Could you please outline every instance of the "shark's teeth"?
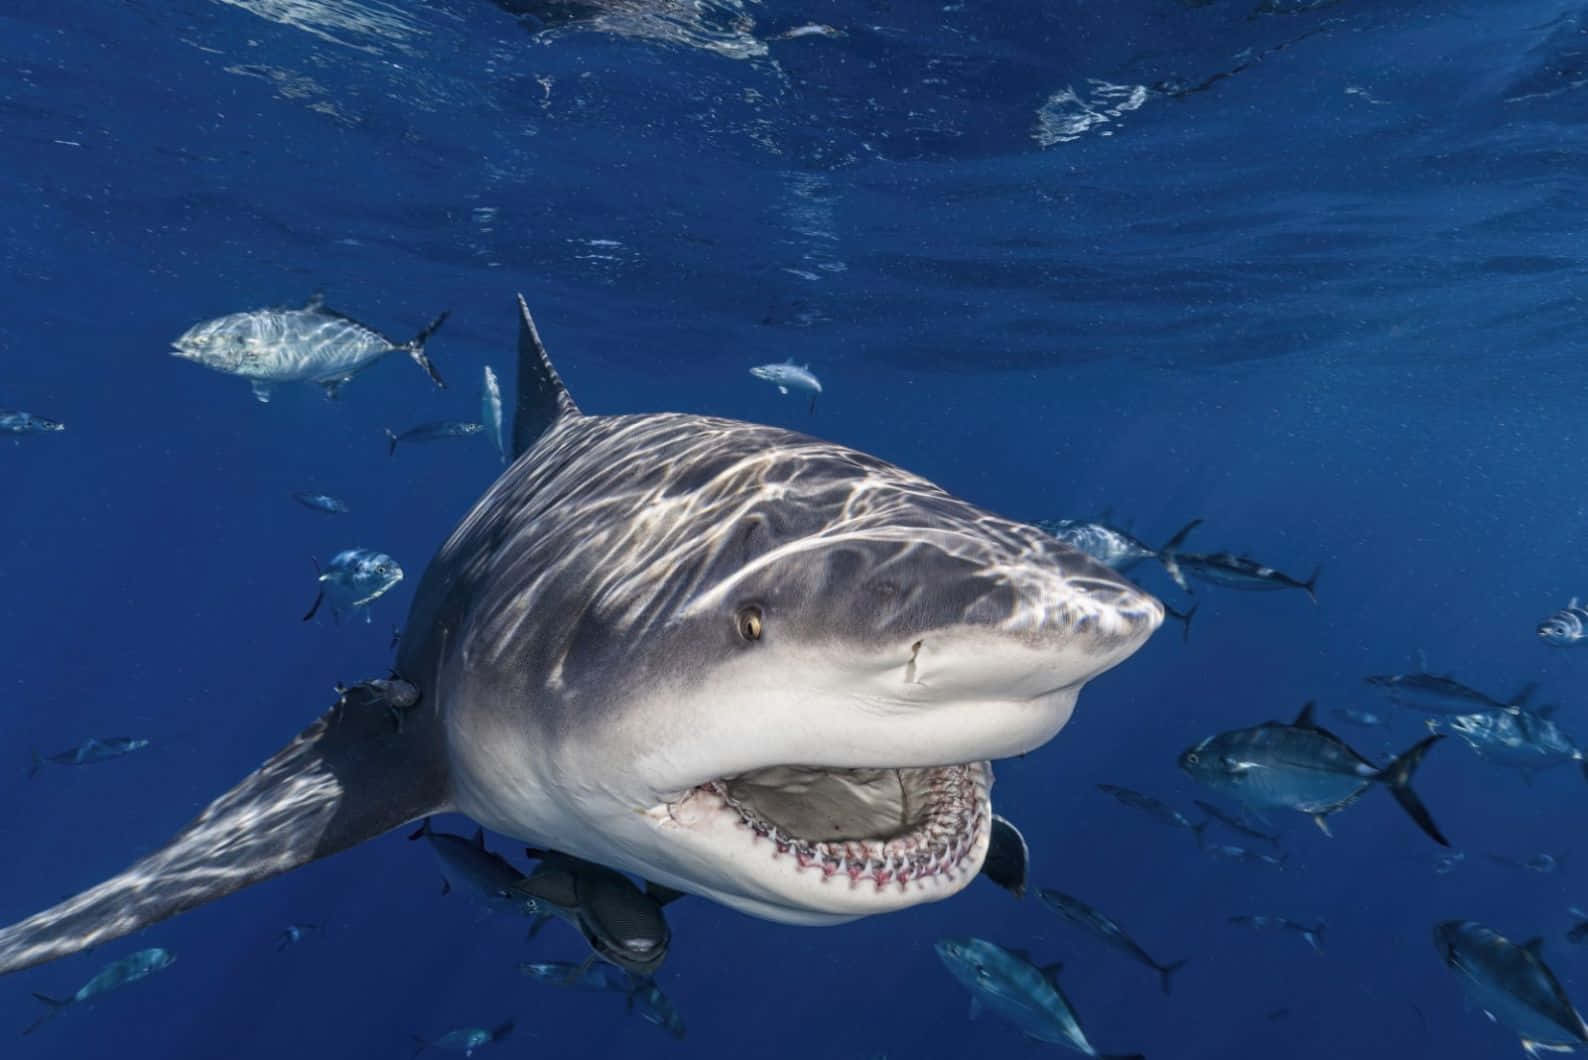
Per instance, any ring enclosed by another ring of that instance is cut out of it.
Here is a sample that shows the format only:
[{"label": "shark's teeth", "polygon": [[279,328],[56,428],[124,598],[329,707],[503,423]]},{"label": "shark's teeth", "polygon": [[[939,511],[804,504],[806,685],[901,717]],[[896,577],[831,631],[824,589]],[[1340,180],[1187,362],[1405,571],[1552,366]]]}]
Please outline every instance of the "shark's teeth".
[{"label": "shark's teeth", "polygon": [[814,878],[827,885],[841,881],[855,888],[869,882],[878,892],[891,885],[902,891],[937,879],[956,880],[989,824],[988,793],[991,781],[991,769],[985,762],[932,769],[924,803],[924,820],[910,832],[885,839],[851,839],[816,842],[788,834],[764,818],[751,805],[732,796],[723,782],[714,780],[697,788],[737,814],[739,825],[752,831],[752,843],[764,837],[770,841],[772,859],[792,856],[795,873],[814,872]]}]

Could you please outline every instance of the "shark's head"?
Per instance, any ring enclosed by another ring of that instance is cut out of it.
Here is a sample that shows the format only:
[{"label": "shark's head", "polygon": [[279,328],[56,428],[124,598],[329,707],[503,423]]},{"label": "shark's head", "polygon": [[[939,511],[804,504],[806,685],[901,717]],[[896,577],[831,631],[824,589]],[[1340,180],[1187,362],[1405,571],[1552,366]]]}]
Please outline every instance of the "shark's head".
[{"label": "shark's head", "polygon": [[[990,759],[1024,753],[1048,741],[1068,720],[1082,684],[1135,652],[1163,620],[1162,605],[1111,571],[1033,527],[996,517],[878,459],[788,432],[696,416],[580,417],[552,432],[487,495],[428,571],[409,623],[454,637],[434,683],[445,700],[455,804],[481,822],[774,920],[829,923],[948,896],[976,875],[988,848]],[[455,623],[442,616],[450,601],[460,609]]]}]

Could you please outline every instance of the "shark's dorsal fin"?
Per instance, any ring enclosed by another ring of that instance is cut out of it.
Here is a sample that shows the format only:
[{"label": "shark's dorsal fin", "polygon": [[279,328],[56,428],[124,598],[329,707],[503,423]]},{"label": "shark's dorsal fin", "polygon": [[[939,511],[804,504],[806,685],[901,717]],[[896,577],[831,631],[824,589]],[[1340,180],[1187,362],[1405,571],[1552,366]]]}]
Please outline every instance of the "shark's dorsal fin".
[{"label": "shark's dorsal fin", "polygon": [[513,429],[512,453],[515,458],[532,447],[538,438],[561,418],[581,414],[552,364],[537,330],[524,297],[520,293],[517,297],[520,316],[517,355],[517,387]]},{"label": "shark's dorsal fin", "polygon": [[436,711],[416,711],[400,733],[394,730],[382,698],[350,693],[241,783],[215,801],[165,845],[119,874],[49,909],[0,930],[0,975],[95,947],[304,864],[328,856],[408,822],[449,808],[445,743]]}]

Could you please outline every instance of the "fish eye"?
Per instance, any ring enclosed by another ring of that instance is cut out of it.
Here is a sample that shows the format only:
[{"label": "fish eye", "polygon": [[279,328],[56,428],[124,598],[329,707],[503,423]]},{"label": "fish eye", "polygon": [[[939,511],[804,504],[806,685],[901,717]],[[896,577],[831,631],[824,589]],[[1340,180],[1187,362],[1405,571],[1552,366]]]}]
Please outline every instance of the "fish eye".
[{"label": "fish eye", "polygon": [[761,609],[755,605],[747,605],[739,610],[736,619],[736,625],[740,636],[747,641],[760,641],[763,631],[763,615]]},{"label": "fish eye", "polygon": [[1196,765],[1199,761],[1199,756],[1197,752],[1193,751],[1188,751],[1185,756],[1185,760],[1188,765]]}]

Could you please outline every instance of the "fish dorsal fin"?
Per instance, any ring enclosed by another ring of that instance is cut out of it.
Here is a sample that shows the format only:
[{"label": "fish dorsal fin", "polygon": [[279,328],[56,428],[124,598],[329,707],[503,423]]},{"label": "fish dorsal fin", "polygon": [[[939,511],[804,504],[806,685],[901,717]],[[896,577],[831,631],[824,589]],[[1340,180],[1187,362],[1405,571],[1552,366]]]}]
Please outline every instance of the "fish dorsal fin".
[{"label": "fish dorsal fin", "polygon": [[1035,963],[1029,951],[1023,948],[1009,948],[1009,953],[1026,962],[1035,966]]},{"label": "fish dorsal fin", "polygon": [[517,357],[517,386],[513,430],[513,456],[517,457],[532,447],[542,434],[563,418],[581,414],[552,364],[522,294],[517,296],[520,315]]},{"label": "fish dorsal fin", "polygon": [[1040,970],[1044,978],[1057,987],[1058,981],[1059,976],[1062,972],[1063,966],[1062,962],[1056,961],[1041,968]]},{"label": "fish dorsal fin", "polygon": [[1315,701],[1308,701],[1303,707],[1292,725],[1297,728],[1310,729],[1317,729],[1314,716],[1315,708]]},{"label": "fish dorsal fin", "polygon": [[310,296],[303,307],[304,311],[313,311],[323,308],[325,303],[325,295],[323,291],[317,291]]},{"label": "fish dorsal fin", "polygon": [[170,841],[125,871],[49,909],[0,930],[0,975],[98,946],[271,877],[335,853],[409,822],[447,809],[449,798],[445,741],[437,711],[415,713],[398,733],[384,707],[351,700],[335,705],[247,778],[212,802]]},{"label": "fish dorsal fin", "polygon": [[1543,938],[1539,936],[1534,936],[1521,943],[1521,948],[1535,958],[1542,959]]}]

